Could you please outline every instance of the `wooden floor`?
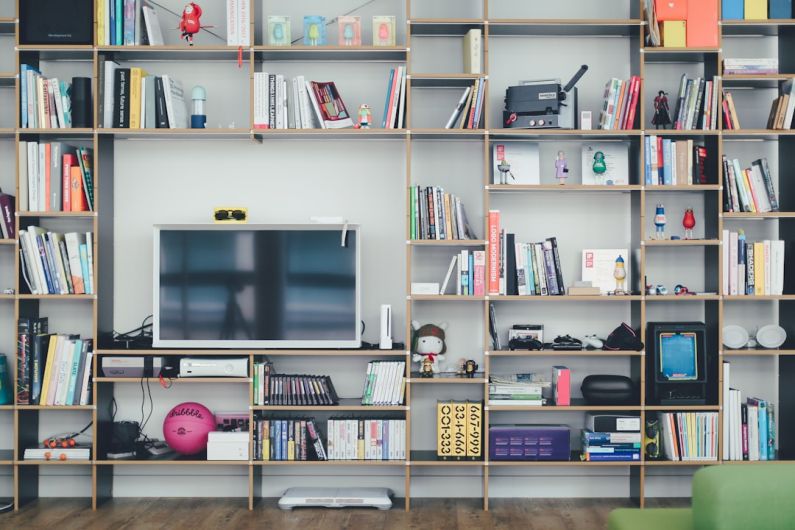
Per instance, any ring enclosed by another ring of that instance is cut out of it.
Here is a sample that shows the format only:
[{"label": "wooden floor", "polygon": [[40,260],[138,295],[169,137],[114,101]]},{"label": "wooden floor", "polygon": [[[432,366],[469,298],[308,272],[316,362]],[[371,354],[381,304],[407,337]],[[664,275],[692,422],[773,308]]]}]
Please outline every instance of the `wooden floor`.
[{"label": "wooden floor", "polygon": [[[627,500],[614,499],[492,499],[490,512],[482,512],[480,499],[413,499],[411,511],[407,513],[400,506],[388,511],[357,509],[336,510],[302,509],[286,512],[279,510],[274,500],[264,500],[252,511],[247,510],[245,500],[225,499],[116,499],[102,506],[100,510],[92,512],[84,499],[42,499],[25,506],[20,512],[0,514],[0,529],[40,529],[57,530],[108,529],[121,530],[140,529],[187,530],[212,529],[330,530],[423,529],[445,530],[460,529],[509,529],[538,530],[605,529],[609,512],[614,508],[630,506]],[[688,500],[663,500],[652,504],[668,506],[687,506]]]}]

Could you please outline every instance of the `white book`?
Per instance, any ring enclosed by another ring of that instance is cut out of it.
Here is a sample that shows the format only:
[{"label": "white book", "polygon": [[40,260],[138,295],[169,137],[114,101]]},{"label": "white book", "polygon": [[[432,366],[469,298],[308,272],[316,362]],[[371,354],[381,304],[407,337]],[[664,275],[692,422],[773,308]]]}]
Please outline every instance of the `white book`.
[{"label": "white book", "polygon": [[[79,249],[80,245],[85,242],[83,234],[71,232],[64,235],[67,248],[67,253],[69,257],[69,266],[73,279],[73,283],[75,287],[75,294],[85,294],[85,288],[86,278],[83,278]],[[82,281],[83,289],[79,289],[75,279]]]},{"label": "white book", "polygon": [[404,119],[404,115],[406,96],[407,71],[404,66],[403,73],[401,78],[400,93],[398,115],[398,120],[396,126],[396,128],[400,129],[405,128]]},{"label": "white book", "polygon": [[546,268],[544,260],[544,252],[541,244],[537,242],[534,246],[534,250],[533,254],[536,261],[536,266],[540,279],[541,295],[548,295],[547,279]]},{"label": "white book", "polygon": [[387,125],[387,129],[395,129],[395,120],[397,116],[398,104],[399,99],[401,96],[401,92],[402,78],[405,74],[405,66],[399,66],[396,73],[394,97],[392,98],[391,105],[390,119]]},{"label": "white book", "polygon": [[50,80],[51,90],[52,90],[57,118],[57,122],[56,127],[65,128],[66,124],[64,113],[63,102],[62,98],[63,96],[60,89],[60,84],[57,78]]},{"label": "white book", "polygon": [[38,144],[38,163],[37,180],[36,185],[38,189],[38,211],[47,211],[46,203],[47,199],[46,190],[46,180],[47,176],[46,171],[47,167],[46,158],[46,148],[44,143]]},{"label": "white book", "polygon": [[87,294],[95,294],[94,279],[93,252],[93,232],[86,232],[87,259],[88,263],[87,267],[89,275],[88,282],[89,287],[85,290]]},{"label": "white book", "polygon": [[447,289],[448,284],[454,268],[458,261],[458,256],[456,253],[451,259],[449,267],[444,279],[442,286],[439,292],[440,295],[444,295]]},{"label": "white book", "polygon": [[239,0],[226,0],[226,19],[227,41],[227,46],[240,46],[239,21],[239,17],[240,13],[239,8]]},{"label": "white book", "polygon": [[395,393],[393,398],[393,402],[399,405],[402,401],[401,396],[405,378],[406,366],[405,361],[398,361],[398,374],[397,383],[395,389]]},{"label": "white book", "polygon": [[298,88],[299,102],[301,109],[302,125],[304,129],[314,129],[312,109],[309,95],[306,89],[306,82],[304,76],[298,76],[296,77]]},{"label": "white book", "polygon": [[738,232],[730,232],[728,246],[729,244],[729,294],[733,296],[738,294],[738,284],[737,280],[738,264]]},{"label": "white book", "polygon": [[156,12],[152,7],[145,5],[142,10],[148,41],[150,46],[160,46],[164,45],[163,36],[158,17]]},{"label": "white book", "polygon": [[134,5],[135,12],[134,31],[134,45],[141,45],[143,42],[144,25],[142,9],[142,0],[135,0]]},{"label": "white book", "polygon": [[[27,169],[28,199],[27,211],[39,211],[39,197],[38,178],[37,174],[38,170],[38,143],[30,141],[27,144],[27,161],[26,165]],[[20,181],[23,175],[20,172]]]},{"label": "white book", "polygon": [[73,360],[74,352],[74,341],[70,340],[65,340],[63,354],[60,358],[57,368],[56,390],[54,404],[60,406],[65,404],[66,396],[68,391],[69,381],[69,377]]},{"label": "white book", "polygon": [[282,112],[283,128],[285,129],[289,128],[289,108],[288,103],[289,99],[288,97],[287,82],[283,77],[281,82],[282,98]]},{"label": "white book", "polygon": [[725,229],[722,232],[722,240],[723,244],[721,248],[722,256],[722,295],[730,295],[729,265],[729,245],[730,239],[729,234],[729,230]]},{"label": "white book", "polygon": [[771,250],[770,240],[764,240],[764,295],[771,295]]},{"label": "white book", "polygon": [[36,271],[34,263],[30,256],[32,252],[30,248],[29,234],[25,230],[19,232],[19,241],[24,257],[24,267],[22,268],[23,276],[32,294],[43,294],[38,284],[38,275]]},{"label": "white book", "polygon": [[264,89],[263,82],[263,77],[264,73],[260,72],[254,72],[254,119],[253,123],[255,129],[260,128],[264,128],[266,121],[262,111],[262,101]]},{"label": "white book", "polygon": [[86,353],[85,368],[83,374],[83,380],[80,389],[79,405],[88,405],[89,384],[89,380],[91,372],[92,363],[93,355],[93,351],[89,351]]},{"label": "white book", "polygon": [[275,100],[276,108],[275,112],[276,118],[276,122],[275,129],[285,129],[286,125],[284,122],[284,99],[283,88],[284,78],[282,74],[277,74],[275,83],[276,91],[276,96]]},{"label": "white book", "polygon": [[382,401],[383,390],[384,386],[384,379],[386,375],[387,366],[386,363],[379,363],[376,370],[376,386],[373,403],[375,405],[380,405]]},{"label": "white book", "polygon": [[187,117],[183,91],[181,83],[167,75],[162,76],[164,88],[168,118],[170,128],[187,128]]},{"label": "white book", "polygon": [[305,81],[306,92],[310,100],[315,114],[314,114],[319,124],[321,129],[326,129],[327,127],[322,114],[320,110],[319,104],[316,98],[313,90],[310,81]]},{"label": "white book", "polygon": [[787,106],[784,121],[784,129],[790,129],[793,121],[793,116],[795,113],[795,83],[793,79],[789,79],[782,84],[781,93],[790,95]]},{"label": "white book", "polygon": [[775,270],[773,288],[773,294],[779,295],[783,294],[784,281],[785,243],[783,240],[775,240],[771,243],[773,251],[771,266]]},{"label": "white book", "polygon": [[18,196],[20,210],[25,211],[29,209],[29,203],[28,182],[27,178],[28,174],[27,163],[28,165],[27,152],[27,146],[28,142],[20,139],[18,147],[18,158],[17,158],[19,166],[18,172],[19,176],[19,198]]},{"label": "white book", "polygon": [[464,56],[464,72],[471,74],[481,74],[482,52],[482,41],[480,29],[471,29],[465,34],[463,50]]},{"label": "white book", "polygon": [[757,212],[770,212],[772,208],[761,171],[761,166],[756,164],[752,164],[751,169],[750,181],[756,200]]},{"label": "white book", "polygon": [[[722,436],[723,440],[722,457],[725,461],[730,459],[730,438],[729,434],[733,422],[730,414],[724,414],[724,421],[722,427]],[[724,410],[728,410],[727,404],[730,397],[730,371],[731,365],[727,360],[722,362],[723,376],[722,390],[723,396]]]},{"label": "white book", "polygon": [[446,129],[451,129],[455,124],[458,120],[462,112],[468,96],[473,87],[469,86],[465,90],[460,99],[456,107],[453,111],[445,126]]},{"label": "white book", "polygon": [[301,107],[297,82],[296,78],[292,78],[290,86],[291,92],[292,109],[290,109],[293,114],[294,128],[297,129],[302,129],[303,127],[301,113]]},{"label": "white book", "polygon": [[142,75],[140,81],[140,107],[138,111],[140,115],[140,128],[147,128],[148,126],[146,119],[146,100],[147,96],[146,85],[146,75]]},{"label": "white book", "polygon": [[61,295],[69,294],[68,283],[66,280],[66,276],[65,269],[62,262],[60,252],[58,245],[57,234],[48,231],[47,235],[49,250],[52,256],[52,261],[55,267],[55,270],[51,272],[56,276],[58,290]]},{"label": "white book", "polygon": [[238,45],[246,47],[251,45],[251,33],[250,29],[251,17],[251,5],[250,0],[238,0],[238,12],[237,16],[238,22],[238,30],[239,40]]},{"label": "white book", "polygon": [[389,378],[388,379],[385,386],[384,405],[394,405],[393,396],[394,392],[393,390],[397,376],[398,370],[398,364],[395,362],[390,362]]},{"label": "white book", "polygon": [[111,128],[113,124],[114,90],[114,85],[115,71],[119,68],[119,64],[111,60],[107,60],[103,62],[104,74],[103,101],[103,109],[102,126],[106,128]]},{"label": "white book", "polygon": [[747,404],[748,451],[750,461],[757,461],[760,459],[759,450],[758,409],[756,405]]},{"label": "white book", "polygon": [[525,261],[526,257],[524,252],[522,251],[523,243],[515,243],[515,264],[517,275],[517,291],[519,295],[528,295],[527,277],[525,273]]},{"label": "white book", "polygon": [[742,414],[741,410],[742,402],[742,394],[740,390],[735,389],[733,392],[734,397],[732,413],[734,417],[733,424],[733,430],[735,454],[734,460],[743,460],[742,441],[743,436],[742,433]]},{"label": "white book", "polygon": [[45,230],[39,227],[33,226],[29,226],[28,229],[31,251],[31,261],[36,269],[38,276],[38,283],[41,290],[41,294],[55,294],[53,293],[49,293],[49,290],[44,269],[47,263],[44,263],[38,243],[38,237],[44,234]]}]

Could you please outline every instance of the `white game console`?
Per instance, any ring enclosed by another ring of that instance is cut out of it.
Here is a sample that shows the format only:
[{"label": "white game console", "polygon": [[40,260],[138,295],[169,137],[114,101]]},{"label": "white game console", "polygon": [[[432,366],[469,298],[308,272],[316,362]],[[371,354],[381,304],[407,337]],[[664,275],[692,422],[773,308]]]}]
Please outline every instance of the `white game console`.
[{"label": "white game console", "polygon": [[249,432],[227,432],[216,431],[208,433],[207,456],[207,460],[224,461],[247,461],[249,458]]},{"label": "white game console", "polygon": [[179,377],[248,377],[248,358],[208,358],[200,357],[198,358],[184,358],[180,359],[180,364]]},{"label": "white game console", "polygon": [[279,507],[284,510],[290,510],[297,507],[320,507],[335,508],[358,507],[370,507],[382,510],[389,510],[393,504],[390,498],[391,491],[387,488],[369,487],[362,488],[350,487],[341,488],[307,487],[289,488],[279,500]]},{"label": "white game console", "polygon": [[128,378],[159,377],[163,365],[163,358],[159,356],[103,356],[100,360],[100,369],[103,377]]}]

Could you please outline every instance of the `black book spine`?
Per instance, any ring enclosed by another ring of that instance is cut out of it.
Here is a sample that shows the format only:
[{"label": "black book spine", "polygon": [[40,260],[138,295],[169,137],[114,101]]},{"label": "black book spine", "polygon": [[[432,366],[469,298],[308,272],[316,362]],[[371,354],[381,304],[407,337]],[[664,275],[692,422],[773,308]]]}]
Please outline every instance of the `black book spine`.
[{"label": "black book spine", "polygon": [[125,128],[129,127],[129,100],[130,90],[129,83],[130,69],[126,68],[117,68],[114,74],[114,114],[113,127],[118,128]]},{"label": "black book spine", "polygon": [[506,259],[505,269],[506,273],[506,295],[518,295],[518,289],[516,273],[515,237],[515,234],[511,233],[506,233],[505,241]]},{"label": "black book spine", "polygon": [[42,384],[42,380],[49,342],[49,335],[38,334],[32,337],[31,359],[30,368],[31,366],[30,381],[30,400],[31,404],[36,405],[40,404],[40,400]]},{"label": "black book spine", "polygon": [[557,277],[557,281],[560,294],[563,295],[565,294],[565,286],[562,273],[562,269],[561,264],[556,237],[552,237],[548,239],[551,243],[552,247],[553,256],[555,271]]},{"label": "black book spine", "polygon": [[18,322],[17,363],[17,374],[16,403],[20,405],[26,405],[30,404],[30,387],[29,383],[30,371],[30,342],[32,323],[30,319],[20,318]]},{"label": "black book spine", "polygon": [[725,155],[722,157],[723,177],[723,192],[724,208],[724,212],[732,212],[732,207],[730,185],[728,163],[726,156]]},{"label": "black book spine", "polygon": [[166,107],[164,87],[162,77],[158,76],[155,79],[155,106],[156,128],[169,128],[169,124]]}]

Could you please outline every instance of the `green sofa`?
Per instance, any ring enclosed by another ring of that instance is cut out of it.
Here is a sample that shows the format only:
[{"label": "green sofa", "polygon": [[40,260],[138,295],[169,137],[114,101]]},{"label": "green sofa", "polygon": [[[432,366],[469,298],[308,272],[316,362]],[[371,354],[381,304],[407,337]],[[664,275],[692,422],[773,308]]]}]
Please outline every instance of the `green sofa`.
[{"label": "green sofa", "polygon": [[694,474],[692,489],[692,508],[615,509],[609,516],[608,530],[774,530],[795,529],[795,465],[787,463],[761,463],[744,465],[724,465],[705,467]]}]

